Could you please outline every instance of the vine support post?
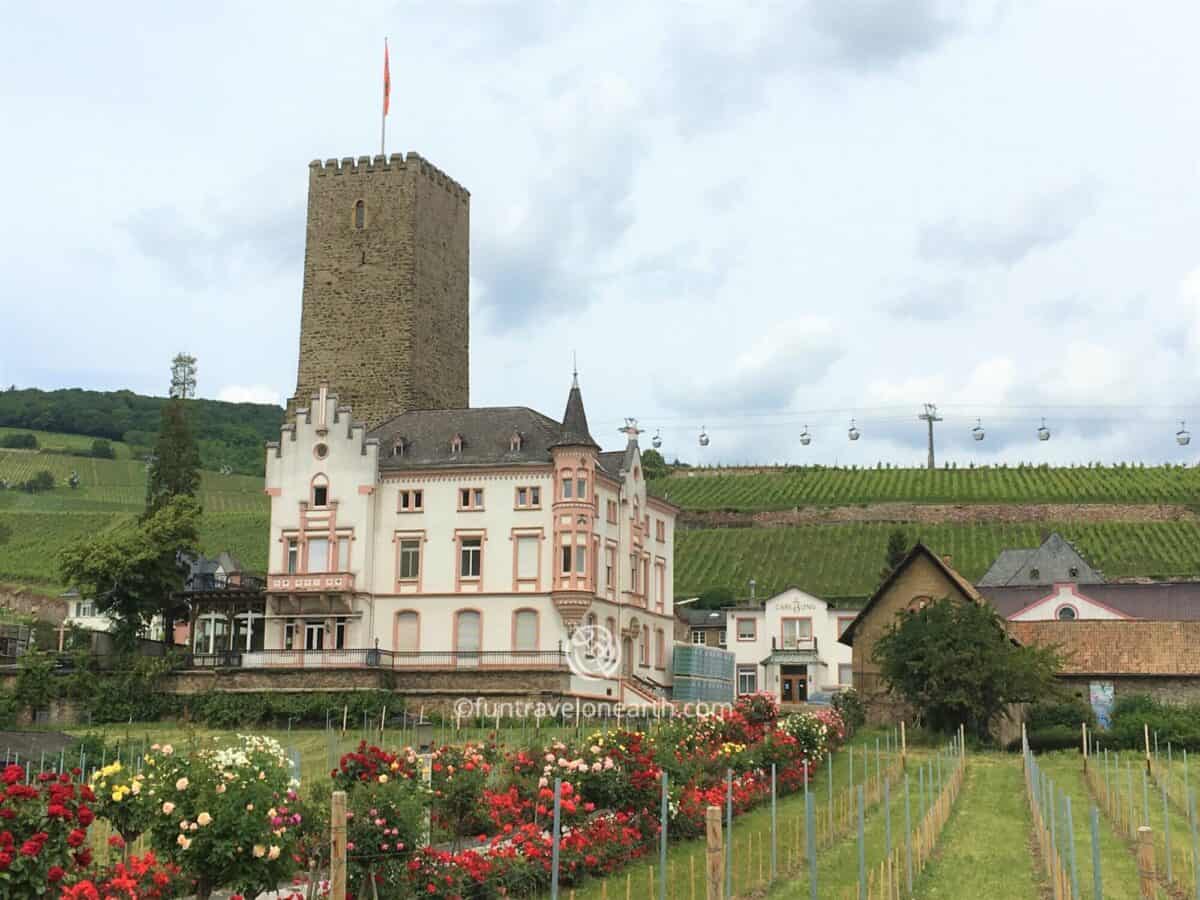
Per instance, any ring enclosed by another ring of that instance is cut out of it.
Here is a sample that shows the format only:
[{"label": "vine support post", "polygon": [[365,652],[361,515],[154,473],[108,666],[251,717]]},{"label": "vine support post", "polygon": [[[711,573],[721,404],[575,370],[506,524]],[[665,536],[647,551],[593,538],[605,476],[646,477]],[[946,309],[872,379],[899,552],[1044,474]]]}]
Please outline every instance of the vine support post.
[{"label": "vine support post", "polygon": [[332,900],[346,900],[346,859],[347,847],[346,804],[347,794],[343,791],[334,791],[331,800],[331,851],[330,876]]}]

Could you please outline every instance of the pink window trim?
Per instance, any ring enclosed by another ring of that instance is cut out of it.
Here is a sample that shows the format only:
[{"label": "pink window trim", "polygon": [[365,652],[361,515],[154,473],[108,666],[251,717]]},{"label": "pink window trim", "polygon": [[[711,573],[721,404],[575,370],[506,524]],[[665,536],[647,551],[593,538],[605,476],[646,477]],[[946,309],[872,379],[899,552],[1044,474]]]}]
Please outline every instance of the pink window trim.
[{"label": "pink window trim", "polygon": [[[735,637],[738,642],[749,642],[757,640],[757,622],[755,618],[745,617],[735,617]],[[745,638],[741,636],[740,623],[743,621],[750,621],[754,627],[754,632],[751,637]]]},{"label": "pink window trim", "polygon": [[517,620],[518,614],[525,612],[530,612],[534,614],[536,627],[534,652],[541,648],[540,637],[540,613],[537,609],[530,607],[522,607],[513,610],[511,624],[511,647],[514,652],[518,651],[517,642]]},{"label": "pink window trim", "polygon": [[415,614],[417,622],[417,643],[416,652],[420,652],[421,640],[421,615],[419,610],[411,609],[401,609],[396,611],[394,616],[393,633],[393,650],[399,650],[399,625],[401,615],[408,614]]}]

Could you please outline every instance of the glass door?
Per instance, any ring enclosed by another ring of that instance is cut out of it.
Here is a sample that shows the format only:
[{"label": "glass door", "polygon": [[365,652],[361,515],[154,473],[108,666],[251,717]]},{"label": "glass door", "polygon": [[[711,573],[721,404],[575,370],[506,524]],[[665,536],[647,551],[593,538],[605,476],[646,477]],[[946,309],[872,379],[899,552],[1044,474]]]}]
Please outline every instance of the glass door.
[{"label": "glass door", "polygon": [[310,651],[315,650],[319,651],[324,649],[324,643],[325,625],[323,621],[309,621],[305,623],[305,650]]}]

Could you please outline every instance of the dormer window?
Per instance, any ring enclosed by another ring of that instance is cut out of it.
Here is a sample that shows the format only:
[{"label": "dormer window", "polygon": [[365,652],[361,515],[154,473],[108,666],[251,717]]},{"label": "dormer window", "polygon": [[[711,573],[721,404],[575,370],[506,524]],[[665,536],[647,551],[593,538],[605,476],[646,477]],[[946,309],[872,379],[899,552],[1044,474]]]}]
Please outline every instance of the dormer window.
[{"label": "dormer window", "polygon": [[407,446],[406,440],[402,437],[396,437],[393,443],[391,453],[392,457],[404,457]]},{"label": "dormer window", "polygon": [[1069,575],[1073,578],[1077,577],[1079,573],[1079,569],[1075,566],[1071,566],[1069,569]]},{"label": "dormer window", "polygon": [[460,455],[462,452],[464,440],[461,434],[456,433],[451,440],[451,451],[452,455]]},{"label": "dormer window", "polygon": [[510,452],[516,452],[522,450],[523,438],[519,431],[514,431],[510,437]]},{"label": "dormer window", "polygon": [[1038,579],[1040,576],[1040,572],[1038,568],[1035,567],[1030,569],[1030,577],[1033,579]]}]

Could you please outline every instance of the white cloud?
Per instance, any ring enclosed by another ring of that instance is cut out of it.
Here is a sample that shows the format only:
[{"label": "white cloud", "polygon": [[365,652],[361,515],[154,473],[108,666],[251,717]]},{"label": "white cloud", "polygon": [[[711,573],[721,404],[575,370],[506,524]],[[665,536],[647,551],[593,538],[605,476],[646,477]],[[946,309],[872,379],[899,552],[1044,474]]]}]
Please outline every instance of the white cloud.
[{"label": "white cloud", "polygon": [[265,385],[228,385],[223,387],[218,391],[216,399],[227,402],[236,403],[248,403],[282,405],[281,394],[277,388]]}]

